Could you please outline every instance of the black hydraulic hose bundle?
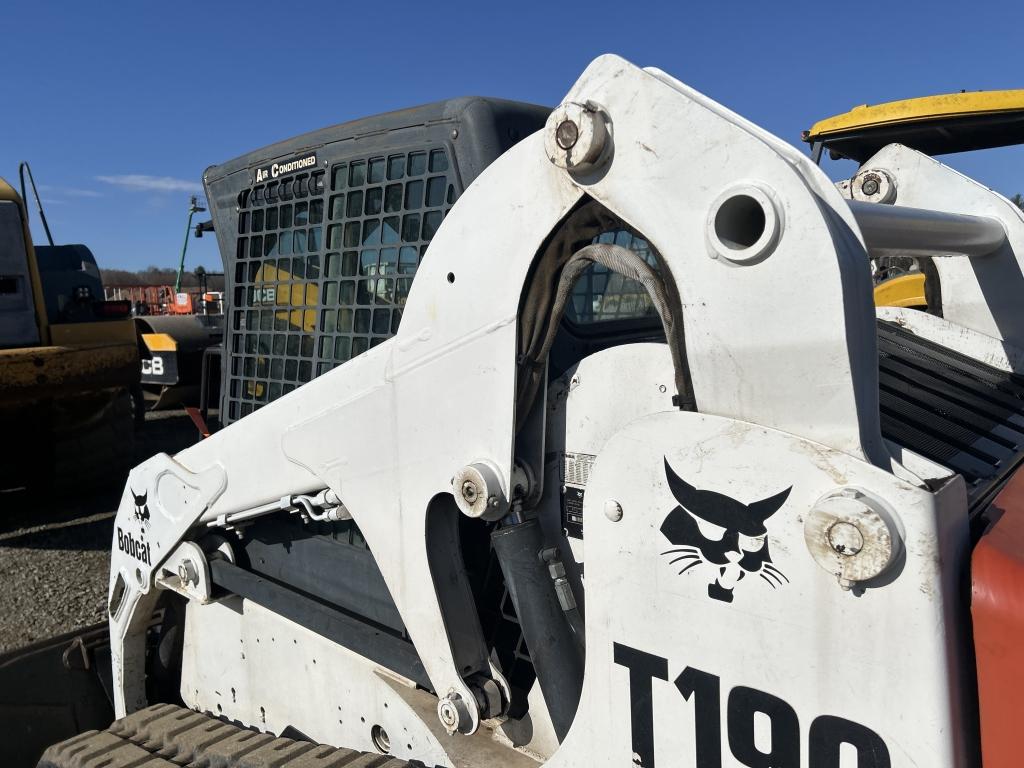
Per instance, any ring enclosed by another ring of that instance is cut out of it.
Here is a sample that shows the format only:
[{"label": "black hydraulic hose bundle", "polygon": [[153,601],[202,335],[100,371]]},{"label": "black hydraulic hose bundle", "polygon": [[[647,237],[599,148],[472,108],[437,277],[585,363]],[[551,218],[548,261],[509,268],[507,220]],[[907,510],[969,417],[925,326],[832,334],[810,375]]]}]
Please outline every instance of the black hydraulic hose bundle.
[{"label": "black hydraulic hose bundle", "polygon": [[593,243],[577,250],[565,264],[559,277],[552,314],[555,321],[548,326],[542,347],[542,360],[546,358],[554,342],[559,323],[572,294],[573,287],[581,275],[595,264],[599,264],[614,272],[638,283],[646,290],[663,326],[675,370],[677,390],[682,406],[692,408],[695,402],[688,373],[682,323],[675,320],[663,277],[639,254],[625,247],[608,243]]},{"label": "black hydraulic hose bundle", "polygon": [[[682,409],[695,410],[695,400],[690,379],[681,319],[672,312],[677,300],[661,274],[635,252],[615,244],[593,243],[568,252],[570,242],[596,226],[609,227],[609,214],[595,204],[578,210],[581,226],[548,248],[558,259],[544,265],[529,292],[522,320],[516,406],[517,429],[530,411],[543,381],[543,371],[576,280],[596,263],[644,286],[663,325],[675,370],[678,404]],[[573,633],[571,617],[561,605],[542,553],[545,547],[540,526],[536,518],[504,524],[490,535],[511,596],[557,738],[562,742],[571,725],[580,701],[584,672],[583,638]]]},{"label": "black hydraulic hose bundle", "polygon": [[[539,275],[530,287],[521,314],[519,365],[516,396],[517,430],[522,426],[544,381],[547,359],[576,282],[587,269],[597,264],[638,283],[646,290],[662,323],[674,365],[678,407],[684,410],[696,410],[696,403],[689,371],[682,317],[677,315],[678,299],[673,286],[639,254],[622,246],[609,243],[591,243],[575,250],[560,260],[542,260],[543,275]],[[555,243],[548,249],[556,254],[565,250],[566,243]],[[602,212],[586,207],[580,211],[590,216],[597,216]]]}]

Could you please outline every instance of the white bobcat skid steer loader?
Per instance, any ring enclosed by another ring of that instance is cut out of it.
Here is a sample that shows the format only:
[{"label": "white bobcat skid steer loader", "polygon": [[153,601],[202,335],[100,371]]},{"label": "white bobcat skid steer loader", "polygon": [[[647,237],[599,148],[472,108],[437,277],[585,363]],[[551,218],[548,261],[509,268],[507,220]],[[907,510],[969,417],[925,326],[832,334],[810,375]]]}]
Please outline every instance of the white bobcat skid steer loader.
[{"label": "white bobcat skid steer loader", "polygon": [[[663,766],[810,768],[964,767],[977,764],[1010,766],[1022,660],[1018,647],[996,647],[1022,619],[1010,610],[1024,554],[1011,544],[1024,525],[1012,478],[1024,450],[1023,218],[1008,201],[923,155],[892,145],[871,160],[900,187],[894,205],[846,201],[808,157],[664,73],[605,55],[592,63],[555,111],[480,98],[445,102],[309,134],[211,169],[204,177],[229,282],[222,413],[228,427],[175,456],[158,455],[133,470],[115,522],[109,604],[116,724],[50,748],[41,765],[242,765]],[[933,256],[942,282],[942,316],[872,307],[870,258],[891,253]],[[785,294],[794,274],[813,287],[796,302]]]}]

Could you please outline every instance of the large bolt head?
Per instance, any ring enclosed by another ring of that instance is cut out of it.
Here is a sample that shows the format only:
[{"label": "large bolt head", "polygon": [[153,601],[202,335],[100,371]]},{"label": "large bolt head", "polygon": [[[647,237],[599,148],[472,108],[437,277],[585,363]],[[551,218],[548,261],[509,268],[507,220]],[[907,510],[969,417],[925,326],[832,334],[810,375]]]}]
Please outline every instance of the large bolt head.
[{"label": "large bolt head", "polygon": [[856,488],[843,488],[830,493],[815,502],[804,522],[804,538],[809,551],[818,565],[835,577],[842,588],[847,589],[882,575],[896,559],[902,547],[902,543],[895,516],[882,501]]},{"label": "large bolt head", "polygon": [[471,729],[471,717],[468,709],[460,694],[452,693],[438,701],[438,719],[449,734],[459,731],[466,731]]},{"label": "large bolt head", "polygon": [[453,732],[457,729],[459,720],[458,712],[452,702],[446,699],[439,702],[438,709],[439,720],[442,724],[449,732]]},{"label": "large bolt head", "polygon": [[184,560],[178,567],[178,574],[181,584],[185,586],[194,583],[198,583],[198,572],[194,563],[190,560]]},{"label": "large bolt head", "polygon": [[591,102],[584,104],[566,102],[556,108],[548,118],[545,129],[545,150],[551,162],[561,168],[574,172],[588,172],[598,167],[608,158],[611,142],[609,118],[602,108]]},{"label": "large bolt head", "polygon": [[556,128],[556,141],[559,147],[563,150],[569,150],[573,148],[579,139],[579,126],[571,120],[565,120]]},{"label": "large bolt head", "polygon": [[465,466],[456,472],[452,480],[452,491],[457,505],[461,512],[469,517],[483,519],[489,521],[499,520],[509,512],[509,504],[503,489],[497,469],[488,462],[481,461]]},{"label": "large bolt head", "polygon": [[850,184],[851,197],[855,200],[886,204],[895,202],[897,194],[896,182],[888,172],[880,169],[870,169],[859,172],[852,180]]}]

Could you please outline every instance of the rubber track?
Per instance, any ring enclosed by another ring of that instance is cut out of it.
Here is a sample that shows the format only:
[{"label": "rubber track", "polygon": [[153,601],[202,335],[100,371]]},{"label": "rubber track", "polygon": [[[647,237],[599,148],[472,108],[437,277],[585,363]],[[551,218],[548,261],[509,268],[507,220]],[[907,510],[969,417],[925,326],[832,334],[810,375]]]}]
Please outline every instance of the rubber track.
[{"label": "rubber track", "polygon": [[289,739],[249,730],[175,705],[157,704],[116,721],[105,731],[88,731],[48,748],[36,768],[412,768],[415,764],[378,754],[371,754]]}]

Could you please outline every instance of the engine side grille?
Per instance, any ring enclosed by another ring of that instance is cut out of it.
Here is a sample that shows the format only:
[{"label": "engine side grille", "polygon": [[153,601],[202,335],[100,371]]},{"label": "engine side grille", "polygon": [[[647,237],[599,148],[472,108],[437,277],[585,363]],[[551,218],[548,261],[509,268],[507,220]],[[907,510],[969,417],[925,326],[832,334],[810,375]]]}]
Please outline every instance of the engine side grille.
[{"label": "engine side grille", "polygon": [[979,497],[1014,465],[1024,449],[1024,377],[1002,371],[910,333],[895,323],[878,321],[880,403],[882,431],[886,438],[962,475],[967,483],[969,496],[972,500]]}]

